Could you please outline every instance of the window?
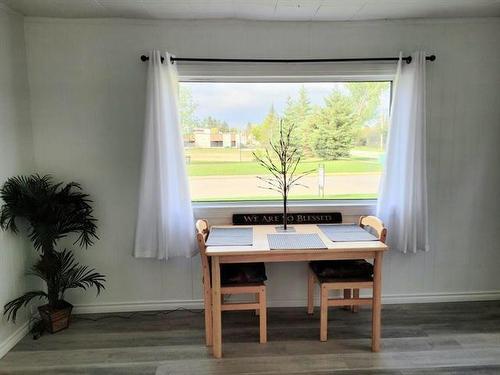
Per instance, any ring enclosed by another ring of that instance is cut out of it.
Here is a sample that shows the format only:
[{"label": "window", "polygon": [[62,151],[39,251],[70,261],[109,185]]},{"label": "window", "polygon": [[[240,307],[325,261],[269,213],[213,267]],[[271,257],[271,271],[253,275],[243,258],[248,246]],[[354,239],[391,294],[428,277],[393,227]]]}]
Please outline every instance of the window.
[{"label": "window", "polygon": [[277,200],[281,198],[275,192],[261,188],[257,176],[266,174],[266,170],[259,166],[254,159],[253,152],[262,152],[276,136],[281,122],[294,123],[296,129],[294,138],[303,158],[298,168],[304,171],[315,170],[300,182],[305,186],[297,186],[290,192],[290,200],[376,199],[383,164],[385,144],[387,133],[391,88],[391,81],[363,82],[180,82],[180,107],[188,174],[193,201],[222,201]]}]

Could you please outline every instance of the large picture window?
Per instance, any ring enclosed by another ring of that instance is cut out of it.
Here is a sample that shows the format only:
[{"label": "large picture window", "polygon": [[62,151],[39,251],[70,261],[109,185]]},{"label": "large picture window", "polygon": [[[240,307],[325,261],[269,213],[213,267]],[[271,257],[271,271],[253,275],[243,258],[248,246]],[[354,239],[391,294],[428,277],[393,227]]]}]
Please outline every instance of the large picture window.
[{"label": "large picture window", "polygon": [[304,171],[314,171],[301,181],[302,185],[294,188],[289,195],[291,200],[334,199],[376,199],[383,164],[385,144],[387,135],[390,100],[391,81],[377,82],[180,82],[180,106],[187,166],[192,197],[193,201],[225,201],[276,200],[280,197],[273,191],[261,188],[258,176],[263,176],[267,171],[258,165],[252,154],[263,152],[270,142],[277,137],[280,124],[295,124],[294,143],[301,153],[302,159],[299,168]]}]

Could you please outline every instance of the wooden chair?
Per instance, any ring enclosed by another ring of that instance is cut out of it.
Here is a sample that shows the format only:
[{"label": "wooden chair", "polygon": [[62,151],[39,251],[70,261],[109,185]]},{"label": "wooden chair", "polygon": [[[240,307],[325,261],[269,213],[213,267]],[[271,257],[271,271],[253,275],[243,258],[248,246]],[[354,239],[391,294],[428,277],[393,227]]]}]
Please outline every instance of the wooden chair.
[{"label": "wooden chair", "polygon": [[[221,311],[248,310],[254,310],[259,317],[260,343],[267,343],[267,318],[266,295],[266,286],[264,281],[252,282],[225,283],[223,275],[230,267],[234,273],[235,267],[242,266],[240,267],[264,266],[257,263],[251,264],[221,264],[221,303]],[[207,220],[199,220],[196,222],[197,236],[197,240],[200,252],[203,278],[206,345],[211,347],[213,342],[212,317],[212,296],[211,281],[210,260],[206,253],[206,246],[205,242],[209,233],[209,226]],[[237,302],[229,303],[224,301],[224,295],[235,295],[238,294],[253,294],[255,297],[255,302]]]},{"label": "wooden chair", "polygon": [[[321,261],[309,263],[308,288],[308,314],[313,314],[314,306],[314,287],[316,283],[320,285],[320,341],[327,341],[328,306],[347,306],[352,311],[356,313],[359,305],[372,305],[374,298],[359,298],[359,289],[373,289],[373,266],[365,260],[340,260],[338,261]],[[387,231],[381,220],[374,216],[362,216],[359,220],[359,226],[363,228],[370,227],[381,242],[385,243],[386,239]],[[328,296],[330,290],[343,290],[343,298],[336,298],[330,299]],[[331,277],[325,276],[325,274],[333,275],[336,273],[339,275]]]}]

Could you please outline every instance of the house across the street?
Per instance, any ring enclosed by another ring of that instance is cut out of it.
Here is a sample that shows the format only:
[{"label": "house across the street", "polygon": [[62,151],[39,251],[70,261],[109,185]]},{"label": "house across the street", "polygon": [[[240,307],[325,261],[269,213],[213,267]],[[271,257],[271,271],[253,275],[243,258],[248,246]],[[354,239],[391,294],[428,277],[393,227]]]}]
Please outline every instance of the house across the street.
[{"label": "house across the street", "polygon": [[239,134],[235,132],[223,132],[218,130],[214,131],[212,129],[204,128],[195,128],[192,133],[184,136],[184,143],[186,147],[215,148],[239,148],[241,143],[245,143],[246,136],[243,134]]}]

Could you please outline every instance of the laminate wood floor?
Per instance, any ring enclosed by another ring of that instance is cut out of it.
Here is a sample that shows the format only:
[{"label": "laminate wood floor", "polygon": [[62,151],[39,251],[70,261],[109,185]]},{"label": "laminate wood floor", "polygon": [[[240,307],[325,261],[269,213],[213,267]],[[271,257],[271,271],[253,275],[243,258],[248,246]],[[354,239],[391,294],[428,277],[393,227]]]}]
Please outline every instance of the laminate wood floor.
[{"label": "laminate wood floor", "polygon": [[319,343],[319,310],[312,316],[306,315],[306,308],[275,308],[268,311],[268,344],[258,344],[258,318],[252,312],[228,312],[223,315],[224,359],[213,360],[204,344],[203,314],[184,311],[168,313],[108,314],[75,316],[70,329],[54,335],[46,335],[35,341],[27,336],[0,361],[0,374],[110,374],[154,374],[158,370],[158,375],[195,374],[352,374],[403,375],[426,374],[455,375],[474,374],[481,375],[500,374],[500,301],[482,302],[398,305],[383,305],[382,351],[378,353],[370,353],[370,310],[366,308],[355,314],[341,309],[332,309],[329,318],[329,342]]}]

